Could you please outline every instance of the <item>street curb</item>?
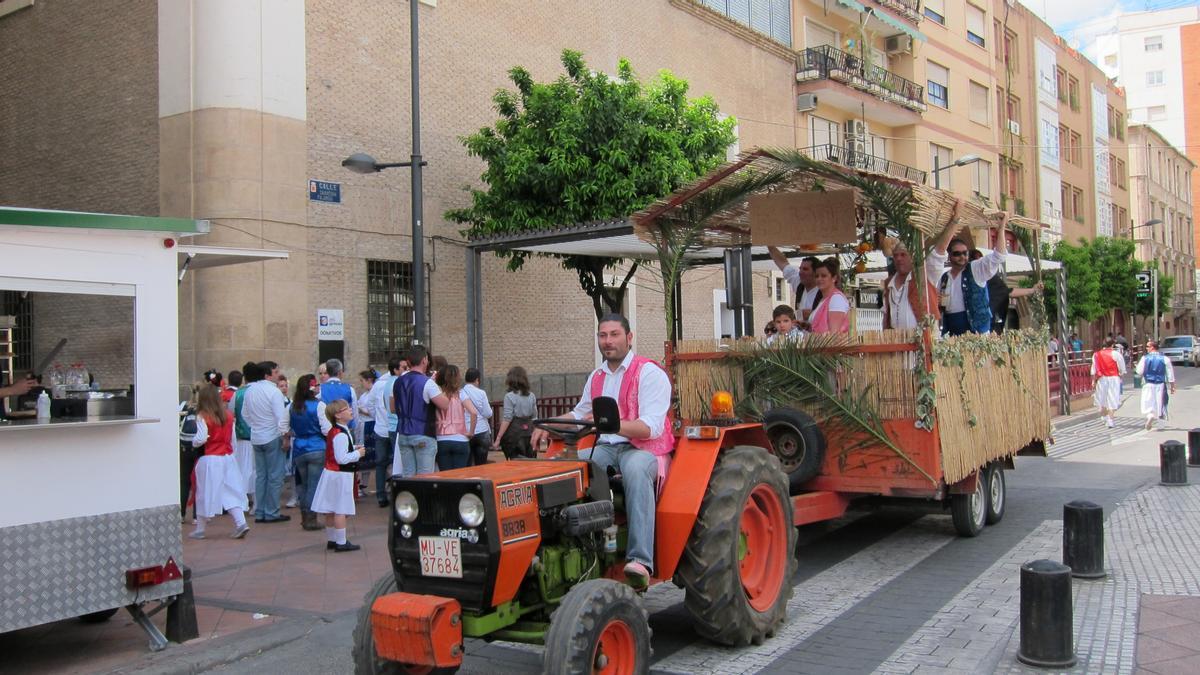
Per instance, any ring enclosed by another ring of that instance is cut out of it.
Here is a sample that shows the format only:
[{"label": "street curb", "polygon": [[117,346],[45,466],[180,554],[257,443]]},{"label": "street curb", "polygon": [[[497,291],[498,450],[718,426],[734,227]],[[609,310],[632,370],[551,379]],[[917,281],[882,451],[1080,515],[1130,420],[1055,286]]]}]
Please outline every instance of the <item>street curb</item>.
[{"label": "street curb", "polygon": [[278,624],[246,632],[235,633],[212,640],[194,640],[182,645],[172,644],[164,651],[143,656],[140,660],[109,671],[115,673],[146,675],[167,675],[181,673],[193,674],[205,672],[288,644],[307,637],[316,625],[327,622],[326,618],[314,617],[310,619],[296,619],[286,620]]}]

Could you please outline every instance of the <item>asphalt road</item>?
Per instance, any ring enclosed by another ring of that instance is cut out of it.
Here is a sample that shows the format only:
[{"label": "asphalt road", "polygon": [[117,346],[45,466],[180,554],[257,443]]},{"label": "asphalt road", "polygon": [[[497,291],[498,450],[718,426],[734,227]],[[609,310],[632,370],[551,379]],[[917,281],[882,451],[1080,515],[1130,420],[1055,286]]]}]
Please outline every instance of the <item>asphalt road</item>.
[{"label": "asphalt road", "polygon": [[[1158,478],[1158,443],[1200,423],[1200,370],[1179,366],[1180,393],[1172,400],[1173,417],[1164,431],[1144,432],[1137,418],[1137,390],[1128,391],[1118,429],[1109,432],[1095,419],[1060,428],[1056,445],[1047,458],[1018,458],[1016,470],[1008,473],[1008,511],[1004,520],[973,539],[954,538],[948,514],[895,508],[853,514],[836,521],[802,528],[798,551],[800,565],[794,580],[798,596],[846,583],[844,606],[823,616],[806,616],[804,604],[791,613],[785,630],[759,648],[717,650],[695,638],[681,604],[683,592],[665,584],[648,592],[646,599],[654,632],[654,672],[694,672],[695,663],[710,663],[715,671],[732,667],[770,672],[873,672],[935,612],[1041,524],[1062,517],[1062,504],[1077,499],[1091,500],[1109,511],[1129,492]],[[295,675],[353,671],[349,647],[356,617],[342,614],[331,622],[313,621],[301,637],[281,646],[220,667],[217,672],[240,673],[280,672]],[[540,672],[540,648],[469,641],[462,673]],[[806,622],[817,622],[811,629],[791,630]]]}]

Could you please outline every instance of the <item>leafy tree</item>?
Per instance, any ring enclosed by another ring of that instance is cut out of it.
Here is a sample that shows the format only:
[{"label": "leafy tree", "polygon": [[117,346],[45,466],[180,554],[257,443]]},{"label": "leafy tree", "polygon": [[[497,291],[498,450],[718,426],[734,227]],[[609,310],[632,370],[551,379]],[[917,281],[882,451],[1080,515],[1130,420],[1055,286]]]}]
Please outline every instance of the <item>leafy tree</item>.
[{"label": "leafy tree", "polygon": [[[469,226],[462,232],[469,237],[551,229],[572,224],[611,219],[622,219],[715,167],[724,160],[726,149],[734,140],[734,118],[721,119],[712,97],[687,99],[688,83],[663,70],[649,86],[639,83],[628,60],[619,60],[615,79],[589,69],[578,51],[564,50],[560,59],[566,73],[551,83],[536,83],[528,71],[517,65],[508,72],[516,91],[500,90],[492,97],[500,119],[461,140],[469,153],[487,164],[481,177],[488,189],[471,189],[471,205],[446,212],[448,220]],[[591,297],[597,317],[608,311],[618,311],[636,263],[617,290],[604,287],[604,273],[620,260],[588,256],[562,256],[562,266],[577,273],[581,288]],[[508,269],[517,271],[524,263],[527,253],[510,252]]]},{"label": "leafy tree", "polygon": [[[1049,253],[1049,258],[1062,263],[1067,275],[1067,289],[1068,319],[1071,324],[1082,320],[1091,321],[1103,315],[1107,309],[1101,302],[1101,283],[1100,274],[1094,264],[1091,242],[1081,239],[1078,247],[1060,240]],[[1057,316],[1057,279],[1049,274],[1045,279],[1046,291],[1044,298],[1048,317]]]},{"label": "leafy tree", "polygon": [[1106,309],[1121,309],[1127,312],[1132,311],[1137,285],[1135,274],[1143,269],[1143,264],[1134,258],[1134,243],[1126,239],[1119,239],[1108,237],[1098,237],[1089,243],[1094,266],[1100,277],[1100,303]]}]

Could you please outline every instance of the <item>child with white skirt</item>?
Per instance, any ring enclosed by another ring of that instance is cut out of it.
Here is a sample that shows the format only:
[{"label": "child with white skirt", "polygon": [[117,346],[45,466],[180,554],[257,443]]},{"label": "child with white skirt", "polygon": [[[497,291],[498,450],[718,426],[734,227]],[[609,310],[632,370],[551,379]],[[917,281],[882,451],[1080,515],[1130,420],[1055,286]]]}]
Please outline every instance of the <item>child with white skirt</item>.
[{"label": "child with white skirt", "polygon": [[230,538],[241,539],[250,531],[244,516],[247,505],[244,481],[233,455],[234,418],[226,410],[217,388],[207,383],[198,385],[197,410],[197,430],[192,442],[194,447],[203,447],[204,453],[197,462],[195,469],[196,490],[195,495],[196,529],[187,536],[194,539],[206,539],[206,526],[209,519],[227,512],[233,517],[235,528]]},{"label": "child with white skirt", "polygon": [[326,463],[317,485],[312,503],[312,512],[326,514],[327,549],[337,552],[358,551],[360,546],[350,543],[346,537],[346,517],[356,513],[354,497],[355,489],[355,472],[343,470],[341,466],[352,464],[361,458],[362,452],[354,447],[353,438],[348,426],[354,414],[346,401],[338,399],[326,404],[325,414],[333,426],[326,437]]}]

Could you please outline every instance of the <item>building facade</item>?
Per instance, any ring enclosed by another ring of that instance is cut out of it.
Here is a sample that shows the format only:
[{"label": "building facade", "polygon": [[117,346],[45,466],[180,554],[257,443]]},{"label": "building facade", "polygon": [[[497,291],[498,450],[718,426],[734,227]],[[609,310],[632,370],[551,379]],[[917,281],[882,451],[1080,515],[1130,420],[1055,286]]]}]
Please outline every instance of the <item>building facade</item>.
[{"label": "building facade", "polygon": [[[1164,136],[1151,125],[1136,124],[1129,127],[1130,178],[1133,213],[1137,224],[1133,230],[1138,259],[1148,263],[1157,262],[1160,274],[1171,276],[1174,282],[1168,310],[1161,316],[1158,333],[1163,335],[1196,333],[1195,243],[1191,183],[1195,165],[1186,155],[1172,147]],[[1142,318],[1139,335],[1155,334],[1153,317]]]},{"label": "building facade", "polygon": [[[822,158],[931,184],[1041,220],[1062,237],[1096,236],[1127,220],[1128,197],[1108,169],[1120,154],[1125,109],[1122,95],[1024,9],[999,0],[772,0],[754,3],[714,0],[528,3],[513,0],[482,3],[420,1],[425,240],[412,242],[407,169],[358,176],[340,166],[349,154],[366,151],[383,161],[408,160],[411,141],[408,4],[353,0],[311,0],[283,3],[254,0],[99,0],[86,6],[66,0],[0,0],[0,55],[12,76],[0,80],[0,127],[22,133],[0,133],[0,204],[209,219],[213,229],[201,244],[287,250],[288,259],[189,271],[180,285],[181,380],[190,380],[211,366],[225,371],[249,359],[273,358],[291,373],[310,372],[323,354],[340,353],[353,371],[380,362],[413,339],[413,275],[427,277],[431,348],[461,365],[466,355],[464,235],[443,214],[468,202],[464,186],[480,187],[481,162],[467,155],[460,138],[494,122],[493,92],[513,88],[506,71],[521,64],[540,82],[558,77],[563,48],[579,50],[593,69],[609,73],[626,57],[644,80],[667,68],[738,119],[736,147],[802,147]],[[542,374],[587,372],[595,361],[593,312],[574,275],[551,259],[531,259],[520,272],[508,272],[500,258],[484,262],[484,350],[491,375],[517,364]],[[684,337],[707,338],[726,334],[723,282],[716,270],[699,270],[684,277]],[[659,356],[666,331],[657,276],[645,268],[634,276],[626,302],[643,353]],[[766,323],[771,306],[787,300],[781,277],[766,263],[755,274],[756,323]],[[318,341],[318,311],[341,311],[343,340]],[[563,378],[551,379],[545,394],[574,393]],[[414,244],[424,250],[425,270],[412,269]],[[980,159],[954,167],[967,154]]]}]

